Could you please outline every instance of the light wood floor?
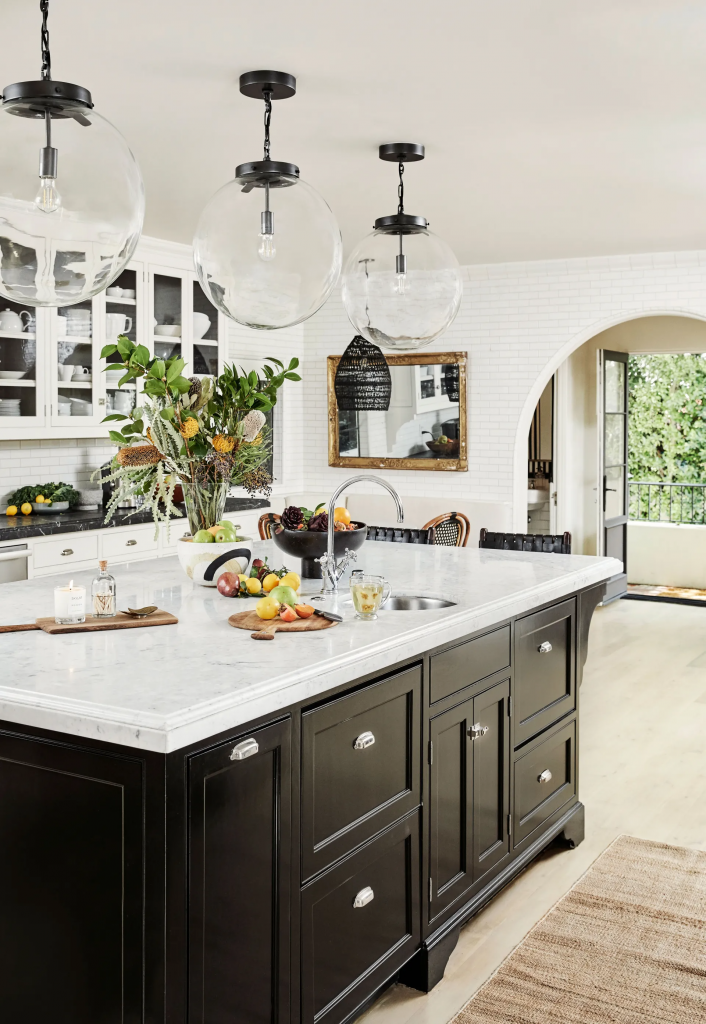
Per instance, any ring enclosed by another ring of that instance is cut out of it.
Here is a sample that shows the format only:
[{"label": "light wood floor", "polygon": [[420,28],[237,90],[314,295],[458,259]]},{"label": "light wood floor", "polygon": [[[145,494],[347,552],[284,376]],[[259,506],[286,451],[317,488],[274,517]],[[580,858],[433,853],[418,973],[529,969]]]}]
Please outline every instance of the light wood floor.
[{"label": "light wood floor", "polygon": [[581,689],[580,796],[586,807],[586,839],[575,851],[547,851],[464,928],[441,983],[428,996],[397,984],[386,992],[361,1019],[366,1024],[444,1024],[454,1016],[535,924],[571,886],[615,837],[621,833],[706,850],[706,608],[627,600],[596,610],[592,624],[588,658]]}]

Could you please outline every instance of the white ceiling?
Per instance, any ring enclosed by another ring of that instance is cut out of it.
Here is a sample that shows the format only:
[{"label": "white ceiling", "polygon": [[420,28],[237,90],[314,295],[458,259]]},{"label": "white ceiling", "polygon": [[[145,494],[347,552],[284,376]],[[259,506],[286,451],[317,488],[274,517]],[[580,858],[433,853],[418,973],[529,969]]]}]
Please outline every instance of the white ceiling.
[{"label": "white ceiling", "polygon": [[[427,161],[408,168],[406,209],[429,217],[432,229],[448,240],[462,263],[472,263],[695,248],[706,246],[706,2],[700,0],[404,0],[260,0],[50,0],[53,77],[90,87],[97,109],[123,132],[141,164],[147,191],[146,234],[189,243],[202,205],[232,174],[236,163],[261,157],[262,105],[240,96],[236,84],[241,71],[269,67],[297,75],[298,97],[274,105],[272,158],[298,162],[303,177],[320,190],[337,215],[347,250],[370,230],[374,218],[396,210],[395,166],[377,160],[377,144],[388,141],[421,141],[427,146]],[[0,0],[3,84],[39,76],[39,17],[37,0]]]}]

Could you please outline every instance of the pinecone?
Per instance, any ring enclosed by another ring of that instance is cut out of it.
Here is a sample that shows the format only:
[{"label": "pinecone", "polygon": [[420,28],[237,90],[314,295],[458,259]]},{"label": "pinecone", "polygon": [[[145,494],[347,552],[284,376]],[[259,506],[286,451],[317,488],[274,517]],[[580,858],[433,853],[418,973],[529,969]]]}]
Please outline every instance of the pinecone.
[{"label": "pinecone", "polygon": [[298,506],[288,506],[283,512],[280,520],[285,529],[290,530],[297,530],[304,519],[302,511]]},{"label": "pinecone", "polygon": [[309,531],[322,532],[326,532],[328,529],[328,513],[323,512],[312,516],[309,521],[308,527]]}]

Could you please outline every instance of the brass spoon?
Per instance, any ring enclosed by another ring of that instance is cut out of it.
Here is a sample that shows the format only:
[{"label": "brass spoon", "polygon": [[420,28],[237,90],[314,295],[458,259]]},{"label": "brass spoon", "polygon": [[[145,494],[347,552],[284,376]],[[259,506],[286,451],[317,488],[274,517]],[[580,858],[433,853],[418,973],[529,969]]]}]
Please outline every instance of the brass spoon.
[{"label": "brass spoon", "polygon": [[121,610],[122,614],[127,614],[133,617],[137,617],[139,618],[146,617],[152,614],[157,610],[157,606],[146,606],[139,609],[128,608],[127,610]]}]

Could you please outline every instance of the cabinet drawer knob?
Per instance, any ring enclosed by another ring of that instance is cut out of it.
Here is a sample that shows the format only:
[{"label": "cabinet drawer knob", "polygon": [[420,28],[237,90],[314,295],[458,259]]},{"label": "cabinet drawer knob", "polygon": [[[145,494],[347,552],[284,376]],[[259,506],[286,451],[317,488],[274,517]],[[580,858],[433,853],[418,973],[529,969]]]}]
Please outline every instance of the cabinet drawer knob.
[{"label": "cabinet drawer knob", "polygon": [[74,550],[70,548],[66,548],[62,550],[61,555],[64,556],[69,556],[74,554]]},{"label": "cabinet drawer knob", "polygon": [[353,908],[361,908],[365,906],[374,899],[374,892],[372,888],[368,886],[366,886],[358,892],[353,901]]},{"label": "cabinet drawer knob", "polygon": [[548,641],[544,641],[538,648],[538,652],[541,654],[545,654],[552,651],[552,644]]},{"label": "cabinet drawer knob", "polygon": [[354,749],[359,750],[365,749],[371,746],[375,743],[375,739],[374,734],[370,731],[365,731],[356,738],[353,745]]},{"label": "cabinet drawer knob", "polygon": [[538,777],[538,783],[545,783],[549,782],[552,778],[552,773],[549,769],[545,769]]},{"label": "cabinet drawer knob", "polygon": [[482,726],[479,722],[470,727],[469,734],[472,740],[480,738],[489,732],[489,726]]},{"label": "cabinet drawer knob", "polygon": [[235,745],[229,759],[235,761],[241,761],[257,753],[259,749],[259,745],[256,739],[252,738],[248,738]]},{"label": "cabinet drawer knob", "polygon": [[126,541],[126,546],[133,546],[137,545],[137,541],[134,539],[130,539]]}]

